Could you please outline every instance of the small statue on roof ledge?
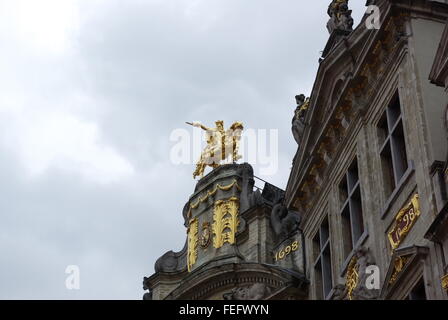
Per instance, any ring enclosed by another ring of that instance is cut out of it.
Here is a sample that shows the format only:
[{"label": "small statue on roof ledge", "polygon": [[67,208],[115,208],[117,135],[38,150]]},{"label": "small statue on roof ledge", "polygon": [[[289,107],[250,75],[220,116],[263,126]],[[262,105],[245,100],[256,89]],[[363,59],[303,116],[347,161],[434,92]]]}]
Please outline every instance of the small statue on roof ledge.
[{"label": "small statue on roof ledge", "polygon": [[305,95],[301,94],[295,97],[297,105],[292,122],[292,132],[295,140],[299,146],[305,129],[305,119],[310,103],[310,99],[305,97]]},{"label": "small statue on roof ledge", "polygon": [[341,31],[350,32],[353,30],[354,21],[351,15],[352,11],[353,10],[349,10],[348,1],[350,0],[333,0],[329,6],[327,12],[330,17],[330,19],[327,24],[327,28],[330,34],[337,30]]}]

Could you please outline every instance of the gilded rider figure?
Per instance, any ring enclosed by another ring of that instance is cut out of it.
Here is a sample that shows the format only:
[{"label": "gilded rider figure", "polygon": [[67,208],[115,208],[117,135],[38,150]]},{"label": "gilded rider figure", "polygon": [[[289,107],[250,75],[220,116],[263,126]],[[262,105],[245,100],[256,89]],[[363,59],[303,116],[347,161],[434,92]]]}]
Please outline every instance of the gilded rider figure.
[{"label": "gilded rider figure", "polygon": [[239,146],[239,142],[241,138],[241,133],[243,129],[243,124],[240,122],[233,123],[229,130],[225,131],[224,126],[224,122],[220,120],[215,122],[216,126],[215,128],[210,128],[203,125],[199,122],[187,123],[188,124],[206,131],[207,145],[203,151],[199,160],[197,163],[195,172],[193,173],[193,177],[201,176],[202,177],[207,166],[214,168],[218,167],[221,161],[226,160],[230,154],[234,163],[242,157],[238,154]]}]

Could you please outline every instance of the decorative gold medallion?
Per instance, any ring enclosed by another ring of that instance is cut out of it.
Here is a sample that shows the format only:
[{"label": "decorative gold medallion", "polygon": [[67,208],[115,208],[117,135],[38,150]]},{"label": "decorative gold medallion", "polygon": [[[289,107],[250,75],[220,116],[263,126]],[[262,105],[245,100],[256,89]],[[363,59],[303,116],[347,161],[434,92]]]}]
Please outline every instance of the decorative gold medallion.
[{"label": "decorative gold medallion", "polygon": [[359,267],[358,265],[356,256],[354,256],[351,260],[347,270],[346,281],[346,286],[348,297],[349,300],[353,300],[353,291],[355,290],[358,285],[359,279]]},{"label": "decorative gold medallion", "polygon": [[211,240],[211,236],[210,223],[206,222],[204,222],[202,228],[202,232],[200,240],[200,244],[203,249],[207,248],[209,245]]},{"label": "decorative gold medallion", "polygon": [[213,244],[216,249],[221,248],[225,243],[234,244],[235,242],[235,237],[236,233],[239,223],[238,215],[239,211],[239,200],[237,197],[233,197],[227,200],[220,200],[215,203],[213,219],[214,219],[212,230],[214,235]]},{"label": "decorative gold medallion", "polygon": [[407,206],[400,210],[395,219],[394,225],[388,235],[388,236],[392,249],[393,250],[397,249],[401,243],[405,238],[414,225],[417,219],[420,216],[419,199],[418,193],[412,198],[410,203]]},{"label": "decorative gold medallion", "polygon": [[195,218],[190,220],[189,225],[188,232],[187,230],[188,236],[188,247],[187,262],[188,272],[191,272],[192,267],[193,267],[197,260],[198,252],[198,233],[199,223],[197,218]]}]

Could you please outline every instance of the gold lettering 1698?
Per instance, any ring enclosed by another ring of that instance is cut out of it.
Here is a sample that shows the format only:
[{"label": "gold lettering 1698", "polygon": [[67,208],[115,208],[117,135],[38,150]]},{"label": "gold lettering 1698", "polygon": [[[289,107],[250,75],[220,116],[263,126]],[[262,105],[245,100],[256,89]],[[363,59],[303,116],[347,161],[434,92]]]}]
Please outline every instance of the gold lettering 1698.
[{"label": "gold lettering 1698", "polygon": [[282,249],[275,254],[275,261],[279,261],[284,259],[285,258],[290,254],[293,252],[297,251],[299,247],[299,244],[297,240],[290,245]]}]

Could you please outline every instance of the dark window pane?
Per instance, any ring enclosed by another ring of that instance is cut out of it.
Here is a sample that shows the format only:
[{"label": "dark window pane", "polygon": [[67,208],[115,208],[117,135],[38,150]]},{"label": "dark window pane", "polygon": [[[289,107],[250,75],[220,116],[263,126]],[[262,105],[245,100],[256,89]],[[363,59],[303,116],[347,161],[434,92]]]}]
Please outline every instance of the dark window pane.
[{"label": "dark window pane", "polygon": [[[408,160],[406,151],[400,101],[398,91],[394,96],[386,110],[378,125],[378,131],[381,150],[380,151],[381,156],[384,186],[386,196],[389,196],[395,189],[408,168]],[[385,119],[387,119],[387,128],[385,125]]]},{"label": "dark window pane", "polygon": [[426,292],[423,280],[422,278],[412,290],[408,298],[410,299],[408,300],[427,300]]},{"label": "dark window pane", "polygon": [[346,179],[348,188],[348,200],[341,211],[342,231],[343,248],[345,257],[348,257],[360,238],[364,231],[362,215],[362,209],[360,189],[358,164],[356,160],[351,165],[346,175]]},{"label": "dark window pane", "polygon": [[362,235],[364,231],[364,225],[362,211],[362,207],[360,189],[358,186],[350,200],[350,207],[351,215],[352,229],[353,245],[354,247]]},{"label": "dark window pane", "polygon": [[339,186],[340,199],[341,203],[340,202],[340,207],[344,206],[348,198],[348,189],[346,176],[345,175]]},{"label": "dark window pane", "polygon": [[332,282],[331,257],[330,248],[329,246],[324,250],[322,260],[323,284],[324,286],[324,296],[327,297],[331,290],[333,286]]},{"label": "dark window pane", "polygon": [[347,175],[348,187],[350,193],[355,187],[359,180],[358,169],[357,161],[354,161],[354,162],[350,168]]},{"label": "dark window pane", "polygon": [[324,292],[322,280],[322,266],[320,261],[316,264],[314,272],[315,280],[316,293],[317,297],[315,297],[319,300],[324,300]]},{"label": "dark window pane", "polygon": [[408,162],[406,152],[405,142],[402,122],[401,120],[398,126],[397,126],[392,135],[392,147],[394,159],[395,172],[396,178],[396,184],[397,184],[406,171],[408,167]]},{"label": "dark window pane", "polygon": [[320,242],[320,235],[318,231],[317,233],[313,240],[313,261],[316,261],[320,254],[321,249]]},{"label": "dark window pane", "polygon": [[388,143],[385,147],[381,154],[382,169],[383,173],[384,189],[387,196],[389,196],[395,188],[396,185],[395,182],[393,166],[391,150],[390,143]]},{"label": "dark window pane", "polygon": [[325,219],[323,223],[322,223],[320,236],[321,240],[321,250],[323,249],[325,245],[329,238],[329,228],[328,219]]},{"label": "dark window pane", "polygon": [[389,134],[388,126],[387,121],[387,117],[385,112],[379,123],[378,124],[378,130],[379,146],[381,147],[385,142]]},{"label": "dark window pane", "polygon": [[399,97],[397,92],[386,111],[388,120],[388,124],[389,132],[391,132],[393,128],[399,119],[401,114],[401,110]]},{"label": "dark window pane", "polygon": [[351,228],[351,225],[350,210],[348,202],[347,204],[343,211],[342,212],[342,230],[343,242],[344,256],[346,259],[353,249],[353,244]]}]

